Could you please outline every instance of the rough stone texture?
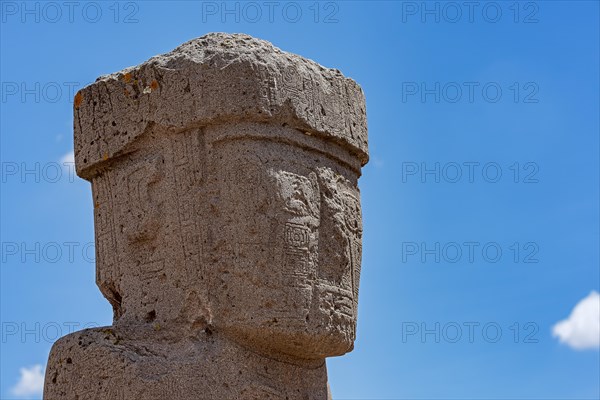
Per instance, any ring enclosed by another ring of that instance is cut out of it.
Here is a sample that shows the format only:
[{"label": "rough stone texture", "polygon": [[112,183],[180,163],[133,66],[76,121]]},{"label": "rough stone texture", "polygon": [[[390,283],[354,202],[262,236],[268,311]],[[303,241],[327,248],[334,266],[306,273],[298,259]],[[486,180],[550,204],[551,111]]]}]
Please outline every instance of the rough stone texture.
[{"label": "rough stone texture", "polygon": [[361,88],[336,70],[326,69],[309,60],[281,51],[268,43],[245,35],[211,34],[192,41],[140,65],[101,78],[77,94],[74,103],[76,172],[92,183],[97,257],[96,282],[114,309],[113,326],[76,332],[56,341],[47,366],[44,399],[329,399],[325,358],[351,352],[355,336],[361,256],[362,225],[358,181],[361,167],[368,161],[365,103]]}]

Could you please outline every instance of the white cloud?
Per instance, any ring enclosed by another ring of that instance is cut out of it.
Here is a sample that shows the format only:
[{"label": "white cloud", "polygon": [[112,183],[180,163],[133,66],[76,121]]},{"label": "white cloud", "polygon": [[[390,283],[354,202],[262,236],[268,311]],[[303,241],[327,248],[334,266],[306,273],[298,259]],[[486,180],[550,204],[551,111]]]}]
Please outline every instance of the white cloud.
[{"label": "white cloud", "polygon": [[62,157],[61,156],[60,163],[62,164],[69,163],[73,164],[75,160],[74,159],[74,151],[71,151],[67,153]]},{"label": "white cloud", "polygon": [[568,318],[557,323],[553,328],[553,336],[558,337],[560,341],[577,350],[600,348],[600,294],[593,290],[589,295],[577,303]]},{"label": "white cloud", "polygon": [[43,392],[44,378],[44,371],[42,365],[37,364],[29,368],[20,368],[20,378],[16,385],[11,389],[11,393],[15,396],[22,397],[41,396]]}]

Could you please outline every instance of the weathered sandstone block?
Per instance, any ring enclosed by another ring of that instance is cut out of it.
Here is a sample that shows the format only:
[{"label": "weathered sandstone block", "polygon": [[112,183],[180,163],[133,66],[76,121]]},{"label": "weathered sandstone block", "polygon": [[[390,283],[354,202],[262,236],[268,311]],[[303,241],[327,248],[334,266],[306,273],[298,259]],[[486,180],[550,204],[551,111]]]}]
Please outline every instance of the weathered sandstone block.
[{"label": "weathered sandstone block", "polygon": [[279,50],[268,43],[245,35],[209,34],[137,66],[101,78],[77,94],[74,103],[76,172],[92,184],[95,220],[97,284],[114,309],[113,326],[76,332],[58,340],[52,349],[46,373],[44,399],[328,399],[325,357],[343,355],[354,347],[361,256],[362,223],[357,178],[368,159],[365,102],[360,86],[336,70],[326,69],[309,60]]}]

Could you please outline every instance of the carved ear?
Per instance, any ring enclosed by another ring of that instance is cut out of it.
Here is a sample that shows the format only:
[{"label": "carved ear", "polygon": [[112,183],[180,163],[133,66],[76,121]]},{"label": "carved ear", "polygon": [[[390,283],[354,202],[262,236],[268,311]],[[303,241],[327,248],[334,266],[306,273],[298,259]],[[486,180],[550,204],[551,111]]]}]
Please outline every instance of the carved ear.
[{"label": "carved ear", "polygon": [[[141,166],[131,173],[128,178],[128,188],[130,200],[136,203],[140,208],[151,204],[150,193],[149,189],[151,185],[160,182],[164,175],[164,158],[160,155],[156,155],[144,161]],[[145,212],[147,207],[143,208]]]},{"label": "carved ear", "polygon": [[129,213],[130,223],[133,224],[127,228],[131,229],[126,234],[130,243],[155,239],[160,225],[159,221],[161,213],[155,208],[159,206],[153,202],[151,187],[162,180],[164,176],[164,158],[159,154],[148,159],[128,177]]},{"label": "carved ear", "polygon": [[344,192],[343,196],[345,209],[344,217],[345,223],[348,229],[359,237],[361,237],[362,233],[362,217],[360,203],[359,199],[349,192]]}]

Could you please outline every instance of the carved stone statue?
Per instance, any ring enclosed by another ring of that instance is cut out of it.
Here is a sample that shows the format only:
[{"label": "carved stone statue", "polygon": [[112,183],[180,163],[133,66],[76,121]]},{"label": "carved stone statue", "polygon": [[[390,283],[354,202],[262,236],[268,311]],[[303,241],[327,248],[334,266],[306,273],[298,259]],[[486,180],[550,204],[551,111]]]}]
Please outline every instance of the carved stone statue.
[{"label": "carved stone statue", "polygon": [[352,351],[355,334],[361,255],[362,227],[358,178],[368,158],[365,102],[361,87],[338,72],[273,47],[270,43],[240,34],[210,34],[183,44],[170,53],[154,57],[138,66],[100,78],[74,96],[75,153],[77,174],[92,183],[95,223],[97,284],[114,309],[113,326],[79,331],[57,340],[51,352],[47,368],[44,395],[45,400],[74,399],[128,400],[133,399],[328,399],[325,358]]}]

